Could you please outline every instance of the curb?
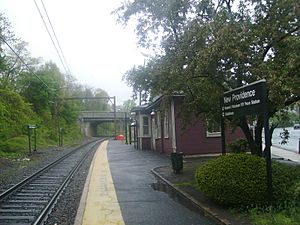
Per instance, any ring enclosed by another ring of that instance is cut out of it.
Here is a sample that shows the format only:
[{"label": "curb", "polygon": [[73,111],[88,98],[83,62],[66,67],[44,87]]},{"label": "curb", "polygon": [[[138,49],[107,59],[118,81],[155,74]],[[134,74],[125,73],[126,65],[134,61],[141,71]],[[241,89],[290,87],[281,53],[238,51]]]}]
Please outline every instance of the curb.
[{"label": "curb", "polygon": [[87,175],[83,191],[81,197],[79,205],[77,211],[76,216],[74,221],[74,225],[81,225],[83,221],[84,211],[85,213],[85,208],[87,201],[87,197],[90,181],[91,183],[91,177],[93,169],[95,162],[96,151],[97,152],[96,150],[92,160],[91,165],[90,164],[88,175]]},{"label": "curb", "polygon": [[190,204],[198,211],[211,219],[221,225],[231,225],[231,223],[227,220],[219,217],[219,215],[210,208],[206,207],[190,195],[185,192],[181,190],[163,177],[157,172],[154,170],[157,168],[155,168],[151,170],[151,171],[155,178],[159,180],[163,183],[169,187],[174,191],[177,192],[178,196],[182,198],[182,199],[186,201]]}]

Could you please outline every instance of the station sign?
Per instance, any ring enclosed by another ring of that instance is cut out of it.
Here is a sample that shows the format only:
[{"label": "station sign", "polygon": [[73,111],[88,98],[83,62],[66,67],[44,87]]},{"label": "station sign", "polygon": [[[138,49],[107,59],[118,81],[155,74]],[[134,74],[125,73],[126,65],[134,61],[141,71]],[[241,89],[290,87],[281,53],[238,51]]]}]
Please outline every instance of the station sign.
[{"label": "station sign", "polygon": [[266,80],[260,80],[250,84],[240,87],[230,91],[225,92],[221,100],[222,117],[233,117],[231,116],[237,117],[245,115],[258,114],[263,113],[263,107],[265,107]]},{"label": "station sign", "polygon": [[36,125],[29,124],[27,125],[29,129],[35,129],[36,127]]},{"label": "station sign", "polygon": [[272,182],[272,172],[271,149],[271,140],[270,136],[269,123],[267,103],[267,85],[266,80],[260,80],[249,84],[224,93],[221,99],[221,132],[222,154],[226,154],[224,117],[237,117],[254,114],[259,114],[263,116],[264,129],[265,133],[265,140],[266,146],[264,151],[266,160],[267,184],[267,191],[268,201],[271,206],[272,204],[272,195],[273,191]]}]

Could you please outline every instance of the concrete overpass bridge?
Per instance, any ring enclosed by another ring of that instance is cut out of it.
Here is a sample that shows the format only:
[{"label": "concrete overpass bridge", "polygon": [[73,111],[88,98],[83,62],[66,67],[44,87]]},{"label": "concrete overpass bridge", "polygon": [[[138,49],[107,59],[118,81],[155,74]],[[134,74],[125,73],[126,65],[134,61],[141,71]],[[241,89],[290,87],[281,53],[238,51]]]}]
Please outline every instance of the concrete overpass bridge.
[{"label": "concrete overpass bridge", "polygon": [[104,124],[111,124],[113,127],[113,132],[108,136],[114,136],[114,137],[119,134],[121,134],[125,135],[126,133],[126,128],[129,121],[129,116],[128,118],[127,112],[110,112],[90,111],[81,111],[79,115],[79,119],[81,124],[81,129],[85,136],[91,136],[93,137],[99,135],[97,134],[98,126],[102,126],[102,128]]}]

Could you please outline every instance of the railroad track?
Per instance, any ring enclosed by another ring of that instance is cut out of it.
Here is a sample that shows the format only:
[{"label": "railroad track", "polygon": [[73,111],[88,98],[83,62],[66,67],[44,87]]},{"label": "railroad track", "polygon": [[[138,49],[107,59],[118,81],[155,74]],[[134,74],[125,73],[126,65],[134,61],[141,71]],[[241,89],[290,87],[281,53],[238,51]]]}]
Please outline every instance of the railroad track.
[{"label": "railroad track", "polygon": [[98,141],[86,144],[75,149],[61,158],[43,168],[25,179],[11,188],[0,194],[0,225],[35,225],[42,224],[50,213],[60,195],[72,177],[72,176],[84,161],[91,151],[89,151],[97,147],[102,140],[98,140]]}]

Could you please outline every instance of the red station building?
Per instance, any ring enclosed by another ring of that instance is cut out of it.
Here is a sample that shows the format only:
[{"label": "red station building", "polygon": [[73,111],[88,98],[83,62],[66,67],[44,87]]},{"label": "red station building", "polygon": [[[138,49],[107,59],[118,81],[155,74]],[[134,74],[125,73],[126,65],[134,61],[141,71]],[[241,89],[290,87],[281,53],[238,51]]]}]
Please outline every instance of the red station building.
[{"label": "red station building", "polygon": [[[157,151],[163,154],[170,154],[173,152],[183,152],[183,154],[188,155],[214,154],[222,152],[221,145],[221,137],[220,126],[210,126],[205,120],[194,117],[191,122],[183,129],[183,121],[179,116],[181,111],[182,103],[184,96],[180,95],[175,95],[171,97],[162,96],[155,98],[150,104],[135,107],[131,110],[134,114],[131,128],[134,135],[135,145],[137,149],[152,150]],[[233,141],[244,138],[243,132],[239,129],[225,129],[226,144],[230,143]]]}]

